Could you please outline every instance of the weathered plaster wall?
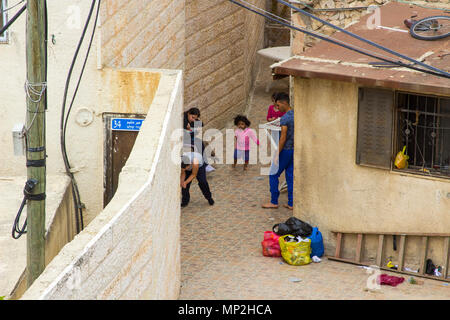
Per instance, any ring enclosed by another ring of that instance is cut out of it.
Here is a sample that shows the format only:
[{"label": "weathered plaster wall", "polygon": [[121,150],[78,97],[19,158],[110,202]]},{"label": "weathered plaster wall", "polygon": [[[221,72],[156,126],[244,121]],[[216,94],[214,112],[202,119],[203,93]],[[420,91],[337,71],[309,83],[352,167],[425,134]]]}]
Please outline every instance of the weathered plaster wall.
[{"label": "weathered plaster wall", "polygon": [[180,191],[179,183],[180,165],[171,160],[172,151],[181,141],[172,137],[172,132],[181,127],[182,96],[182,73],[178,71],[161,71],[161,81],[147,115],[147,120],[143,124],[131,154],[120,175],[118,189],[113,199],[108,205],[73,241],[66,245],[21,299],[178,299],[180,280],[179,214],[180,210],[178,199]]},{"label": "weathered plaster wall", "polygon": [[[448,180],[422,177],[360,166],[355,163],[357,134],[358,90],[357,84],[324,80],[295,78],[295,163],[294,167],[295,187],[295,199],[294,212],[295,216],[318,226],[324,235],[327,254],[334,254],[335,236],[331,235],[330,230],[352,231],[397,232],[448,233],[450,229],[450,184]],[[438,257],[442,258],[443,246],[437,242],[434,253],[430,248],[429,255],[439,266],[443,263]],[[407,262],[418,259],[418,251],[413,250],[415,246],[411,240],[412,246],[406,257]],[[366,245],[376,249],[377,239],[373,237]],[[356,238],[345,245],[353,251]],[[398,254],[391,252],[394,257]]]}]

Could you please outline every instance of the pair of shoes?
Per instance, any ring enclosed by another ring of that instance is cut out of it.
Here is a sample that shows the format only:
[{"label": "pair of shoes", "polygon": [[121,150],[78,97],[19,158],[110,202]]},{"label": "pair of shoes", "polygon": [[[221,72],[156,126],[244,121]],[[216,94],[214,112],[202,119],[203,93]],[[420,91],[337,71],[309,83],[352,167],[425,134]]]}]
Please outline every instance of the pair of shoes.
[{"label": "pair of shoes", "polygon": [[181,206],[182,208],[187,206],[189,204],[187,203],[181,203]]},{"label": "pair of shoes", "polygon": [[214,205],[215,202],[214,201],[211,197],[209,200],[208,198],[208,202],[211,206]]}]

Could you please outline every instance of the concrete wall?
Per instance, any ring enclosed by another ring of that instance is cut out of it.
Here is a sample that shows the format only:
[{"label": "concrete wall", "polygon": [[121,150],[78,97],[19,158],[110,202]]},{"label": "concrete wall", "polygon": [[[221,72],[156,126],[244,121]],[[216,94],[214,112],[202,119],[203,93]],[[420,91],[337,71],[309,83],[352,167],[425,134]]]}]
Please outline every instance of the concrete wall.
[{"label": "concrete wall", "polygon": [[[357,134],[358,98],[358,85],[353,83],[337,82],[327,80],[295,78],[295,164],[294,215],[318,226],[324,235],[327,254],[334,254],[335,238],[330,230],[350,231],[448,233],[450,229],[450,198],[446,195],[450,194],[450,180],[427,177],[359,166],[355,163]],[[439,240],[428,253],[436,264],[442,265],[443,240]],[[411,250],[406,253],[406,262],[412,263],[419,258],[417,249],[419,239],[411,240]],[[347,252],[352,258],[356,238],[345,244],[351,251]],[[374,251],[378,241],[375,237],[365,244]],[[398,255],[391,250],[385,254]],[[392,249],[392,239],[387,246]]]},{"label": "concrete wall", "polygon": [[172,132],[181,127],[182,95],[182,73],[178,71],[161,71],[161,80],[152,103],[147,114],[147,118],[142,127],[130,156],[120,175],[118,190],[110,203],[73,241],[66,245],[24,295],[23,299],[176,299],[179,293],[180,279],[180,267],[179,220],[180,210],[178,201],[172,201],[179,197],[179,164],[171,161],[172,151],[181,141],[172,138]]},{"label": "concrete wall", "polygon": [[[0,219],[0,296],[10,296],[14,299],[20,296],[26,289],[26,282],[25,271],[27,264],[27,236],[24,235],[18,239],[14,239],[11,235],[11,229],[18,210],[22,201],[24,184],[27,180],[27,176],[19,176],[15,177],[0,177],[0,192],[2,195],[0,202],[2,209]],[[76,226],[72,193],[72,189],[70,179],[64,175],[47,175],[46,180],[45,223],[45,262],[46,266],[57,254],[64,245],[72,240],[76,233]],[[27,208],[25,205],[20,221],[21,226],[25,219],[27,212]]]},{"label": "concrete wall", "polygon": [[[48,197],[46,201],[46,216],[45,265],[47,266],[66,244],[70,242],[76,235],[76,226],[73,199],[72,190],[72,186],[68,177],[64,176],[52,176],[47,179],[48,185]],[[20,264],[8,261],[11,267],[19,271],[23,267],[23,272],[20,278],[13,278],[11,274],[5,275],[12,278],[17,282],[14,288],[10,293],[9,299],[14,300],[19,299],[27,289],[26,268],[26,261]],[[14,244],[9,246],[7,252],[14,251],[17,255],[26,256],[26,249],[19,245]],[[26,242],[26,235],[22,238],[14,241],[21,241]]]}]

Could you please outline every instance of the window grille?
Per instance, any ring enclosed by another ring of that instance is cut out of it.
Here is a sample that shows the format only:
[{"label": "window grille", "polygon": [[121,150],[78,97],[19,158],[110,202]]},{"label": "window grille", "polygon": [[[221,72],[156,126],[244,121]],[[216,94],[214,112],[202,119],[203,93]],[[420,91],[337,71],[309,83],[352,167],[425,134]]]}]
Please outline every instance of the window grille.
[{"label": "window grille", "polygon": [[404,93],[398,92],[397,97],[397,152],[406,145],[406,152],[409,157],[408,166],[407,170],[413,172],[422,174],[450,178],[450,99],[441,97]]}]

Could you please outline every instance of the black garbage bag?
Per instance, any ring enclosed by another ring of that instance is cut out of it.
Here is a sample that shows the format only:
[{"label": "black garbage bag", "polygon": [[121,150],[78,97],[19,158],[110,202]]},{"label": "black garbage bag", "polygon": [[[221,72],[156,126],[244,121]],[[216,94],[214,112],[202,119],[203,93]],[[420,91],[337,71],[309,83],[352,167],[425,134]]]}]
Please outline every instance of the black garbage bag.
[{"label": "black garbage bag", "polygon": [[426,268],[425,273],[429,275],[434,275],[434,270],[435,272],[436,266],[432,263],[434,262],[430,259],[427,259],[426,262]]},{"label": "black garbage bag", "polygon": [[295,236],[299,236],[303,238],[307,237],[311,235],[313,230],[312,226],[305,222],[295,217],[291,217],[283,223],[275,224],[272,229],[277,235],[281,236],[289,234]]}]

